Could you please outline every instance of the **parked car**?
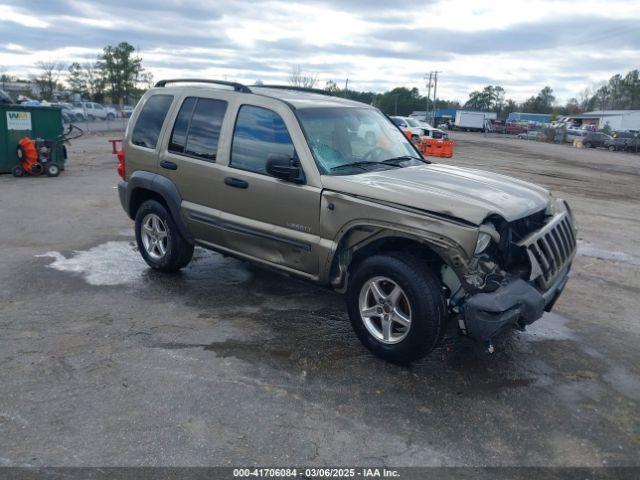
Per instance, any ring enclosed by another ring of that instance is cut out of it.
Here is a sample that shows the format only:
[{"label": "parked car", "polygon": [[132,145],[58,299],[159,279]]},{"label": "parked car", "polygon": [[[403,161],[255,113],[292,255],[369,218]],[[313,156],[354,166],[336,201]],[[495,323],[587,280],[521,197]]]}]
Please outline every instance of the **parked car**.
[{"label": "parked car", "polygon": [[614,140],[612,136],[599,132],[589,132],[584,133],[582,137],[582,143],[585,148],[593,148],[604,147],[606,141]]},{"label": "parked car", "polygon": [[441,129],[436,128],[424,121],[416,121],[423,130],[423,135],[430,138],[439,139],[444,139],[448,138],[449,134]]},{"label": "parked car", "polygon": [[58,106],[62,108],[63,117],[65,113],[69,119],[69,123],[82,121],[86,119],[83,109],[77,107],[70,103],[66,102],[59,102],[52,105]]},{"label": "parked car", "polygon": [[134,109],[133,107],[128,105],[125,105],[121,107],[120,112],[120,116],[123,118],[129,118],[132,114]]},{"label": "parked car", "polygon": [[417,140],[421,137],[425,135],[424,129],[417,120],[409,117],[391,116],[391,120],[399,127],[404,131],[410,131],[412,135],[412,139]]},{"label": "parked car", "polygon": [[623,138],[617,137],[619,138],[613,138],[604,142],[604,147],[611,151],[620,151],[626,149],[626,144],[629,139],[627,138]]},{"label": "parked car", "polygon": [[94,102],[74,102],[73,105],[83,110],[84,117],[90,120],[100,119],[104,120],[109,119],[115,119],[115,111],[113,112],[106,108],[104,106]]},{"label": "parked car", "polygon": [[637,153],[640,152],[640,137],[636,137],[628,139],[627,138],[624,148],[626,151],[631,152]]},{"label": "parked car", "polygon": [[5,91],[0,89],[0,105],[10,105],[14,103],[12,99]]},{"label": "parked car", "polygon": [[530,130],[524,132],[518,133],[517,138],[522,139],[539,141],[544,139],[544,135],[542,131],[538,130]]},{"label": "parked car", "polygon": [[577,139],[581,139],[588,131],[587,130],[580,127],[568,126],[566,130],[566,141],[571,143],[572,142]]},{"label": "parked car", "polygon": [[[537,185],[489,172],[431,163],[378,109],[362,103],[286,87],[247,86],[235,83],[202,79],[199,85],[162,81],[145,93],[136,107],[118,155],[119,197],[126,214],[135,221],[135,237],[141,256],[152,269],[174,273],[189,263],[196,245],[253,262],[345,293],[350,321],[360,341],[376,355],[393,362],[407,362],[422,357],[438,345],[446,329],[452,328],[491,347],[496,336],[512,327],[523,328],[551,309],[567,282],[576,247],[577,232],[569,205]],[[367,132],[376,132],[373,146],[365,137]]]}]

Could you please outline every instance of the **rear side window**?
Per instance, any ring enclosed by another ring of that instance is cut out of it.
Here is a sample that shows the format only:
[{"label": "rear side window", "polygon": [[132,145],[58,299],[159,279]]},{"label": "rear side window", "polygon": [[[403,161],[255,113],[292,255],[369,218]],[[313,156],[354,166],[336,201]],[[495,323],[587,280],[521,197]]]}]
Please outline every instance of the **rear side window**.
[{"label": "rear side window", "polygon": [[155,149],[165,118],[173,100],[173,96],[169,95],[154,95],[147,100],[138,118],[132,134],[132,144],[148,148]]},{"label": "rear side window", "polygon": [[169,150],[176,153],[180,153],[210,161],[215,161],[220,132],[228,102],[220,100],[189,97],[184,102],[177,116],[169,145]]},{"label": "rear side window", "polygon": [[239,169],[266,174],[266,162],[270,154],[283,154],[293,158],[294,154],[294,147],[288,131],[282,118],[276,112],[260,107],[245,105],[240,108],[235,126],[230,165]]},{"label": "rear side window", "polygon": [[183,153],[185,148],[188,129],[196,102],[196,98],[187,98],[184,102],[179,112],[174,125],[173,130],[168,149],[173,152],[178,153]]}]

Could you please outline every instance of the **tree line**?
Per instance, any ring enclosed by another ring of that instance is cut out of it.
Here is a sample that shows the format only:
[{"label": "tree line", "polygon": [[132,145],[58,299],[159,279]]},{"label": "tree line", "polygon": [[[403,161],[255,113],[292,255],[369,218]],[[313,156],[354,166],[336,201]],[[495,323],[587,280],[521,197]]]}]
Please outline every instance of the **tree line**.
[{"label": "tree line", "polygon": [[[332,80],[327,81],[324,88],[327,93],[374,105],[389,115],[408,115],[412,112],[446,108],[463,108],[496,112],[499,118],[504,118],[511,112],[518,111],[559,115],[567,115],[601,109],[640,109],[640,72],[636,69],[624,74],[616,74],[600,86],[586,89],[562,105],[558,103],[551,87],[546,86],[522,103],[506,98],[506,90],[501,85],[487,85],[482,90],[471,91],[465,103],[440,99],[433,100],[421,95],[417,88],[398,87],[383,93],[341,88]],[[106,46],[96,59],[82,64],[75,62],[68,66],[54,61],[37,63],[38,74],[31,76],[31,80],[38,88],[43,99],[52,100],[56,92],[64,89],[61,83],[65,79],[71,93],[101,103],[108,99],[115,104],[133,102],[147,89],[153,85],[153,75],[143,68],[141,58],[133,46],[126,42],[122,42],[115,46]],[[315,88],[319,80],[316,75],[307,74],[298,66],[293,69],[288,79],[289,84],[300,87]],[[11,77],[2,72],[0,82],[10,81]]]},{"label": "tree line", "polygon": [[[31,82],[36,85],[42,99],[51,101],[59,91],[67,91],[73,94],[77,94],[82,98],[101,103],[108,99],[114,104],[124,103],[128,104],[133,102],[153,85],[153,76],[143,68],[141,58],[136,52],[135,48],[127,42],[122,42],[115,46],[106,46],[96,59],[82,64],[75,62],[68,65],[55,61],[37,62],[38,73],[30,76]],[[4,74],[0,77],[0,82],[6,82],[14,80],[11,76]],[[62,84],[65,79],[68,88]]]},{"label": "tree line", "polygon": [[578,97],[572,97],[563,105],[558,103],[552,87],[545,86],[535,95],[522,102],[506,98],[506,90],[500,85],[487,85],[482,90],[472,91],[465,103],[438,99],[434,102],[420,95],[418,88],[408,89],[404,87],[398,87],[383,93],[365,92],[340,89],[334,81],[328,81],[324,87],[328,93],[375,105],[389,115],[408,115],[414,111],[421,111],[446,108],[462,108],[496,112],[499,118],[506,118],[509,113],[518,111],[523,112],[559,115],[571,115],[594,110],[618,109],[622,110],[633,109],[640,109],[640,73],[636,68],[625,75],[617,74],[611,77],[609,81],[596,88],[588,88],[581,92]]}]

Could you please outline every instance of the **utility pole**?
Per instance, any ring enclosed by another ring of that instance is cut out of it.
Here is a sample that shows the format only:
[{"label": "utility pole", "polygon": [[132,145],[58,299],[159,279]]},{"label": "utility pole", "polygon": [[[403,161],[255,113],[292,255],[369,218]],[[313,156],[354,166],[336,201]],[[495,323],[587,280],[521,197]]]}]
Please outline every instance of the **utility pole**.
[{"label": "utility pole", "polygon": [[345,80],[345,90],[344,88],[345,95],[344,93],[345,98],[347,97],[348,93],[348,83],[349,79],[347,77]]},{"label": "utility pole", "polygon": [[[426,123],[428,120],[428,116],[430,99],[430,95],[432,83],[432,78],[433,72],[429,72],[429,74],[427,86],[428,91],[427,95],[427,99],[425,107],[425,117],[424,119]],[[427,78],[425,73],[425,79]]]},{"label": "utility pole", "polygon": [[432,116],[431,120],[433,120],[429,123],[434,124],[435,122],[436,105],[437,99],[437,89],[438,71],[434,71],[434,88],[433,103]]}]

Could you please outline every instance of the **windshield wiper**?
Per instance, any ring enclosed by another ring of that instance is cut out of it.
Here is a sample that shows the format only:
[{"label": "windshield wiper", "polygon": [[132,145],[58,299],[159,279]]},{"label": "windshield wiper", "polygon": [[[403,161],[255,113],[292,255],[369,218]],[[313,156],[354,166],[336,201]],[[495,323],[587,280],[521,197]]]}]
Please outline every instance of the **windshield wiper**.
[{"label": "windshield wiper", "polygon": [[386,159],[379,163],[383,163],[388,165],[399,166],[398,164],[401,162],[409,160],[418,160],[422,162],[426,162],[426,160],[422,158],[412,156],[408,155],[404,155],[404,156],[393,157],[388,159]]},{"label": "windshield wiper", "polygon": [[333,167],[329,170],[333,171],[340,170],[345,168],[354,167],[359,168],[363,170],[367,170],[364,166],[371,165],[382,165],[398,167],[399,169],[399,165],[396,165],[388,163],[376,161],[359,161],[345,164]]}]

